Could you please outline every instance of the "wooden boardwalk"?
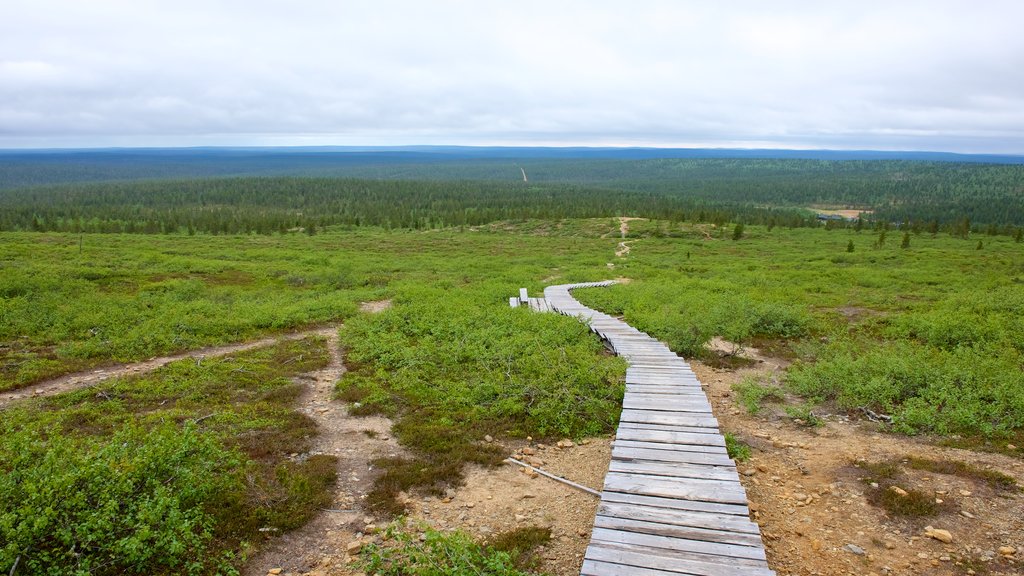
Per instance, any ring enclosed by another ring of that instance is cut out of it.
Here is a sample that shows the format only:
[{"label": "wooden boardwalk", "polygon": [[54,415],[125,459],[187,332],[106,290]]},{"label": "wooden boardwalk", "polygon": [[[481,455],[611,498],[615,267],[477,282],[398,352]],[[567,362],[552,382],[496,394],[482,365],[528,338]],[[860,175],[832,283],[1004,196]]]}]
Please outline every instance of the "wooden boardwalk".
[{"label": "wooden boardwalk", "polygon": [[757,524],[750,522],[746,496],[704,391],[688,364],[661,342],[617,319],[581,305],[569,292],[574,288],[606,286],[614,282],[603,282],[554,286],[544,289],[545,298],[527,300],[533,310],[551,310],[580,318],[609,343],[614,351],[628,361],[623,408],[591,538],[582,567],[583,576],[669,576],[676,575],[713,576],[771,576]]}]

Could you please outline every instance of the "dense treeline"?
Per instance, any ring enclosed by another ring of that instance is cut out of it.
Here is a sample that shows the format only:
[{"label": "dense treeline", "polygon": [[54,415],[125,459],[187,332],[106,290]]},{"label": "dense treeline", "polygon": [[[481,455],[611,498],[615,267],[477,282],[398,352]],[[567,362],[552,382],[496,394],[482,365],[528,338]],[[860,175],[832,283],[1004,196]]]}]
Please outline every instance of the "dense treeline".
[{"label": "dense treeline", "polygon": [[793,227],[814,224],[813,216],[792,210],[779,210],[742,204],[716,203],[661,193],[586,188],[573,185],[528,186],[521,183],[413,181],[402,180],[382,181],[344,179],[271,177],[70,185],[3,192],[0,210],[0,230],[153,233],[203,232],[214,233],[275,233],[302,229],[309,233],[324,225],[376,226],[415,229],[484,224],[501,220],[602,217],[625,214],[669,220],[724,222],[739,219],[759,223],[770,222]]},{"label": "dense treeline", "polygon": [[[1009,165],[893,160],[847,161],[784,159],[663,159],[609,160],[547,160],[521,162],[532,183],[572,183],[613,189],[652,192],[718,203],[747,203],[776,206],[837,205],[873,210],[877,219],[895,222],[914,221],[948,223],[968,218],[974,223],[1024,225],[1024,165]],[[514,164],[491,162],[393,167],[392,172],[439,179],[466,178],[471,179],[515,178],[521,174]],[[359,175],[379,177],[387,174],[379,168],[363,168]]]},{"label": "dense treeline", "polygon": [[[785,159],[491,159],[417,163],[383,163],[376,156],[373,164],[349,158],[329,170],[358,177],[260,176],[78,183],[0,190],[0,230],[40,230],[153,233],[187,231],[218,233],[266,233],[335,224],[414,228],[483,224],[499,220],[534,218],[578,218],[632,215],[675,221],[738,222],[798,226],[813,224],[807,208],[813,206],[850,207],[871,212],[872,220],[959,232],[964,229],[1013,234],[1024,222],[1024,166],[892,160],[852,161]],[[526,171],[530,181],[524,184],[520,167]]]}]

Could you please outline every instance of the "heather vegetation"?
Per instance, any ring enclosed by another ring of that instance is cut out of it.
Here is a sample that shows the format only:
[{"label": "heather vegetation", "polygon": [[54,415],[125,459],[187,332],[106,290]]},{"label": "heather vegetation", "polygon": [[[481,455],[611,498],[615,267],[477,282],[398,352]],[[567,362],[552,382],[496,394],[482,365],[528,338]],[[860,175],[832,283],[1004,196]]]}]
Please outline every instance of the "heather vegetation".
[{"label": "heather vegetation", "polygon": [[[873,232],[848,230],[786,230],[749,227],[742,241],[723,240],[711,227],[690,227],[686,238],[664,239],[648,232],[659,225],[647,222],[648,237],[634,246],[629,259],[616,272],[638,280],[630,284],[577,292],[582,301],[607,312],[623,315],[628,322],[661,338],[682,355],[715,361],[706,345],[715,335],[739,346],[755,346],[795,360],[784,376],[787,390],[851,413],[863,408],[893,416],[893,428],[901,432],[994,437],[1017,434],[1024,426],[1024,323],[1024,247],[1010,238],[984,238],[982,250],[976,250],[976,240],[918,234],[910,248],[881,243]],[[761,401],[779,392],[756,383],[747,383],[738,392],[750,410],[756,411]],[[850,241],[860,248],[853,253],[845,249]],[[633,226],[636,236],[644,237],[644,228]]]},{"label": "heather vegetation", "polygon": [[201,363],[185,359],[148,375],[112,380],[98,387],[5,408],[0,429],[0,564],[12,573],[16,562],[25,574],[192,574],[233,572],[253,546],[271,533],[303,525],[318,508],[328,505],[335,472],[333,455],[293,459],[288,455],[307,452],[316,424],[290,407],[301,390],[290,377],[324,366],[329,357],[322,341],[309,338]]},{"label": "heather vegetation", "polygon": [[[392,418],[405,455],[376,462],[383,471],[367,501],[381,515],[402,514],[401,492],[439,494],[461,479],[466,463],[495,464],[507,455],[484,437],[576,438],[613,431],[621,404],[623,365],[576,319],[509,308],[507,299],[524,285],[536,296],[545,285],[626,277],[632,282],[575,292],[583,302],[652,333],[684,356],[714,363],[741,361],[743,347],[791,361],[780,382],[744,381],[735,391],[751,413],[783,397],[800,399],[790,416],[814,426],[821,411],[888,414],[891,432],[985,441],[1021,436],[1024,429],[1024,246],[1012,232],[1013,216],[980,227],[962,217],[820,223],[794,205],[779,209],[672,197],[666,190],[621,193],[561,183],[544,184],[375,182],[324,178],[235,180],[5,191],[0,213],[14,231],[0,232],[0,390],[18,390],[47,378],[98,366],[324,325],[339,325],[347,371],[335,391],[355,415],[384,414]],[[0,569],[41,573],[229,573],[243,563],[263,537],[304,524],[335,482],[333,460],[306,456],[317,426],[293,408],[302,387],[293,378],[323,366],[328,357],[321,341],[307,338],[215,360],[181,361],[151,374],[110,381],[97,388],[11,404],[3,410],[0,441]],[[451,574],[483,569],[523,572],[507,542],[479,543],[451,535],[398,536],[399,547],[373,552],[374,571],[399,574],[412,558],[461,558]],[[982,177],[975,167],[963,171],[994,189],[1015,185],[1011,166]],[[617,258],[623,213],[652,217],[629,222],[630,253]],[[360,313],[359,303],[387,299],[392,307],[378,314]],[[729,435],[730,454],[750,458],[751,447]],[[834,201],[836,197],[796,196],[802,203]],[[749,165],[752,174],[764,179],[767,166]]]}]

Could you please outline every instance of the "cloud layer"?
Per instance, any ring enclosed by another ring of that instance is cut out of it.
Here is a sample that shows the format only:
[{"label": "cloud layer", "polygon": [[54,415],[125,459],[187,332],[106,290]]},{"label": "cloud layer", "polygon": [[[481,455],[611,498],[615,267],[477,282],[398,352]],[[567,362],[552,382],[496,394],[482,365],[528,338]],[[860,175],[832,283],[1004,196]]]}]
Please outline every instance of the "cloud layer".
[{"label": "cloud layer", "polygon": [[472,2],[204,0],[97,0],[91,2],[37,0],[5,6],[0,26],[0,147],[147,145],[271,145],[530,144],[866,148],[1024,153],[1024,14],[1024,4],[1015,1],[957,2],[726,2],[636,1]]}]

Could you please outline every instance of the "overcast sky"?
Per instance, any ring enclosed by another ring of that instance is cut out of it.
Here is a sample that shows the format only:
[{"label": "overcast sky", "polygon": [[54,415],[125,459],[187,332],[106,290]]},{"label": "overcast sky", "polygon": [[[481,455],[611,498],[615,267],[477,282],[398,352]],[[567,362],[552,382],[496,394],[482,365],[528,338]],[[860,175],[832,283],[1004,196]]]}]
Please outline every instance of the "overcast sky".
[{"label": "overcast sky", "polygon": [[838,2],[735,1],[468,1],[68,0],[0,0],[0,147],[255,145],[397,145],[414,144],[607,145],[898,149],[1024,153],[1024,3],[1019,0]]}]

